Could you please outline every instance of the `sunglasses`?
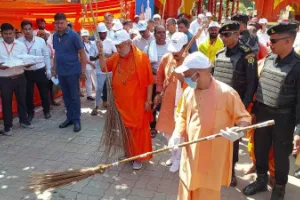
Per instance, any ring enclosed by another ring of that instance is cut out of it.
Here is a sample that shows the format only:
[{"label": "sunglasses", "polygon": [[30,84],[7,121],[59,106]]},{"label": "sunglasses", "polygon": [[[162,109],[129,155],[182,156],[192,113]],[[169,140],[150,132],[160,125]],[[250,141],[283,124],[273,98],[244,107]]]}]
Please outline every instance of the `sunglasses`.
[{"label": "sunglasses", "polygon": [[220,33],[220,36],[226,37],[227,38],[231,36],[232,36],[233,33],[238,33],[236,31],[234,32],[224,32]]},{"label": "sunglasses", "polygon": [[291,37],[283,37],[285,38],[272,39],[270,39],[270,42],[273,44],[277,43],[278,41],[283,40]]}]

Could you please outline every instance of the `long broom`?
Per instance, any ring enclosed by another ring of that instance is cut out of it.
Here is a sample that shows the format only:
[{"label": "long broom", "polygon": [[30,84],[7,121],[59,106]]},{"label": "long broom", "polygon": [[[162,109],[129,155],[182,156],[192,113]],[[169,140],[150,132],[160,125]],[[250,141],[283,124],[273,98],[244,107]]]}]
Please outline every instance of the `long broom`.
[{"label": "long broom", "polygon": [[[100,147],[104,148],[105,155],[107,158],[118,154],[126,149],[128,150],[127,146],[129,146],[129,132],[125,126],[118,110],[117,109],[114,99],[112,84],[110,76],[106,72],[106,80],[108,96],[108,102],[107,115],[105,120],[104,127],[100,141]],[[91,0],[86,0],[89,6],[93,21],[95,30],[97,27],[97,21],[94,14]],[[98,47],[97,45],[99,56],[103,56],[103,50]],[[100,37],[96,29],[94,32],[97,40],[100,40]],[[83,6],[85,10],[86,16],[87,14],[86,7],[83,2]],[[107,72],[108,72],[106,64],[104,67]]]},{"label": "long broom", "polygon": [[[51,188],[56,188],[74,183],[87,178],[96,174],[103,174],[105,170],[114,166],[118,166],[119,164],[129,162],[147,156],[152,155],[171,150],[171,149],[183,147],[188,145],[214,139],[220,137],[222,137],[222,133],[212,135],[192,141],[182,143],[178,145],[164,148],[132,157],[112,163],[108,164],[100,164],[94,167],[71,170],[60,172],[53,173],[35,174],[30,177],[29,181],[29,185],[28,189],[35,192],[38,191],[44,191]],[[237,130],[237,132],[245,131],[274,125],[275,124],[274,120],[271,120],[245,127],[242,127]]]}]

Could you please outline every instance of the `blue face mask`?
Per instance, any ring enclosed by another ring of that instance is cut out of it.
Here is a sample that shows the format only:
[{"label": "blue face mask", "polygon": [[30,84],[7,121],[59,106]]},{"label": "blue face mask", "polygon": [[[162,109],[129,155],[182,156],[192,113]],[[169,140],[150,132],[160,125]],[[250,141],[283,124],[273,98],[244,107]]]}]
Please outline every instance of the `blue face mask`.
[{"label": "blue face mask", "polygon": [[194,89],[197,88],[197,82],[191,81],[193,80],[189,77],[185,77],[184,79],[188,84],[190,87]]}]

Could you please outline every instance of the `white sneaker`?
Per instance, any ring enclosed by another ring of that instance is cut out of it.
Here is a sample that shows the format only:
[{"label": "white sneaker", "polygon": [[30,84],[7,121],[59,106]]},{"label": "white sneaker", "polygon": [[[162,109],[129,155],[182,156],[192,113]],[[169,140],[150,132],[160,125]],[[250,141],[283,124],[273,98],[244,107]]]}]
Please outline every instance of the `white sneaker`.
[{"label": "white sneaker", "polygon": [[170,172],[174,173],[178,171],[180,166],[180,160],[175,160],[172,164],[169,170]]},{"label": "white sneaker", "polygon": [[132,166],[133,170],[138,170],[142,168],[142,162],[138,161],[133,161]]},{"label": "white sneaker", "polygon": [[166,166],[171,166],[172,164],[172,158],[168,159],[166,162]]},{"label": "white sneaker", "polygon": [[12,128],[8,129],[10,130],[6,130],[2,133],[6,136],[12,136],[13,134]]}]

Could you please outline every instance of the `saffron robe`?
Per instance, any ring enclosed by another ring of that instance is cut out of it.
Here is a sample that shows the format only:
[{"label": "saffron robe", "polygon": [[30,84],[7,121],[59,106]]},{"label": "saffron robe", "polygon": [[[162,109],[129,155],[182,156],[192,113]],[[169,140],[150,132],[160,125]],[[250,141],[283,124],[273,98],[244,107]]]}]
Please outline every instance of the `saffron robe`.
[{"label": "saffron robe", "polygon": [[[193,89],[189,87],[185,89],[181,101],[180,112],[176,120],[175,134],[185,137],[186,141],[190,141],[211,135],[219,132],[227,127],[231,127],[235,124],[239,124],[241,121],[251,123],[251,117],[245,108],[237,92],[229,86],[221,82],[217,81],[212,77],[212,81],[210,87],[205,90]],[[227,139],[222,137],[211,140],[191,145],[183,148],[179,175],[181,183],[179,187],[178,199],[183,200],[190,199],[186,194],[191,195],[191,193],[197,194],[201,194],[201,199],[214,199],[209,198],[205,198],[205,194],[196,190],[208,189],[220,193],[222,185],[226,186],[230,185],[232,169],[232,159],[233,143]],[[212,197],[208,193],[206,197]]]},{"label": "saffron robe", "polygon": [[[156,91],[159,92],[164,92],[161,105],[160,111],[157,122],[156,126],[156,130],[160,132],[171,136],[173,132],[175,127],[174,110],[176,108],[175,101],[177,83],[178,79],[174,76],[173,72],[175,68],[179,66],[182,63],[177,63],[172,54],[168,53],[168,54],[164,55],[161,61],[157,72],[157,76]],[[187,87],[187,83],[182,84],[182,89],[185,89]]]},{"label": "saffron robe", "polygon": [[[109,72],[113,72],[112,79],[112,89],[116,106],[126,127],[129,131],[129,143],[130,145],[126,151],[127,156],[133,156],[151,151],[152,151],[152,144],[149,124],[153,119],[151,111],[145,111],[145,104],[147,100],[147,87],[154,83],[150,62],[147,55],[132,45],[132,51],[125,57],[121,57],[116,53],[108,59],[106,61],[107,69]],[[152,155],[138,159],[139,161],[152,159]],[[126,83],[124,84],[125,79]]]}]

